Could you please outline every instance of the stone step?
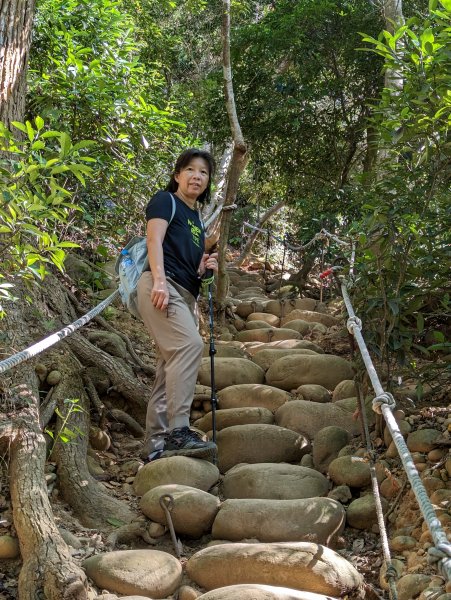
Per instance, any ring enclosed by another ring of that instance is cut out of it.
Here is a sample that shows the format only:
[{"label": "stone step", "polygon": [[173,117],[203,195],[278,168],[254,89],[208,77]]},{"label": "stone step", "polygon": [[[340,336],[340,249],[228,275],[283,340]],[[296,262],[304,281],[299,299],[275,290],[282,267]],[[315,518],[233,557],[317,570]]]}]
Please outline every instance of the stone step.
[{"label": "stone step", "polygon": [[193,555],[186,565],[187,573],[191,580],[207,590],[233,585],[249,583],[283,587],[320,594],[343,597],[362,588],[363,579],[349,561],[327,547],[307,542],[299,543],[283,543],[251,544],[243,543],[218,545],[206,548]]}]

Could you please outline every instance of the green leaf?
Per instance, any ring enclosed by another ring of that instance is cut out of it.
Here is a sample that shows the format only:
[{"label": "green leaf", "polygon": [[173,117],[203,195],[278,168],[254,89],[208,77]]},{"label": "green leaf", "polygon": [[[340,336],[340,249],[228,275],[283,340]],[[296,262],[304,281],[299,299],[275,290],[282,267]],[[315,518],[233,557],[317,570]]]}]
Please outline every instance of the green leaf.
[{"label": "green leaf", "polygon": [[69,167],[65,165],[61,165],[57,167],[54,167],[51,171],[51,175],[57,174],[61,173],[66,172],[69,170]]},{"label": "green leaf", "polygon": [[60,159],[58,158],[55,158],[48,160],[45,165],[46,169],[47,168],[60,161]]},{"label": "green leaf", "polygon": [[41,135],[40,137],[43,138],[48,139],[46,138],[59,137],[61,134],[61,132],[54,130],[49,130]]},{"label": "green leaf", "polygon": [[126,524],[122,521],[114,517],[109,517],[105,520],[107,520],[107,522],[116,527],[120,527]]},{"label": "green leaf", "polygon": [[393,315],[398,315],[399,313],[399,301],[396,299],[389,299],[388,301],[388,305]]},{"label": "green leaf", "polygon": [[61,147],[60,156],[61,158],[65,158],[68,154],[70,150],[71,146],[71,141],[69,135],[64,132],[60,134],[60,141]]},{"label": "green leaf", "polygon": [[35,119],[35,123],[38,131],[40,131],[44,126],[44,121],[41,116],[37,116]]},{"label": "green leaf", "polygon": [[27,133],[27,128],[23,123],[16,121],[11,122],[12,125],[24,133]]},{"label": "green leaf", "polygon": [[421,333],[424,331],[424,317],[422,313],[419,313],[418,312],[416,321],[417,325],[417,330],[420,334]]},{"label": "green leaf", "polygon": [[432,332],[432,337],[433,335],[434,340],[440,343],[444,343],[445,341],[445,335],[440,331],[438,331],[436,330]]},{"label": "green leaf", "polygon": [[38,140],[32,144],[31,149],[34,150],[40,150],[44,148],[45,148],[45,144],[42,140]]},{"label": "green leaf", "polygon": [[80,245],[76,243],[65,241],[63,241],[58,243],[58,247],[65,248],[75,248],[80,247]]},{"label": "green leaf", "polygon": [[89,147],[95,146],[96,144],[96,142],[92,140],[82,140],[74,145],[73,148],[74,151]]},{"label": "green leaf", "polygon": [[108,257],[108,249],[106,246],[102,245],[98,245],[96,248],[96,252],[102,256],[106,258]]},{"label": "green leaf", "polygon": [[32,142],[33,142],[36,132],[32,126],[30,121],[27,120],[25,124],[26,124],[26,128],[28,137],[31,143]]}]

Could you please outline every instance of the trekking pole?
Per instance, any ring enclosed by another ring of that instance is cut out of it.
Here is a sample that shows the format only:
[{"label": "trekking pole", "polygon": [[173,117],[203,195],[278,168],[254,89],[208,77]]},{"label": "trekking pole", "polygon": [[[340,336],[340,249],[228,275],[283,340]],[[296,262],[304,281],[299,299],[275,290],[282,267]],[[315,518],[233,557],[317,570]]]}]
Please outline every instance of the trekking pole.
[{"label": "trekking pole", "polygon": [[[211,400],[212,426],[213,436],[212,440],[216,445],[216,415],[217,403],[215,379],[214,356],[216,353],[214,334],[213,298],[212,287],[214,280],[213,269],[206,269],[203,277],[204,283],[207,287],[207,295],[209,307],[209,331],[210,335],[209,342],[210,369],[211,375]],[[217,465],[217,455],[215,455],[213,463]]]}]

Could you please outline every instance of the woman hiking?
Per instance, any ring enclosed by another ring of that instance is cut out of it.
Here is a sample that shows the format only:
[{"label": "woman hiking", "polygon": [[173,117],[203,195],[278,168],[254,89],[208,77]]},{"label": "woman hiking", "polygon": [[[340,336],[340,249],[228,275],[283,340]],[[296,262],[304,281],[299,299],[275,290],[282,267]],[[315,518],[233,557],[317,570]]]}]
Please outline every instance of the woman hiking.
[{"label": "woman hiking", "polygon": [[[197,208],[210,200],[212,178],[214,170],[214,160],[208,152],[193,148],[185,150],[178,158],[166,190],[157,192],[146,207],[147,231],[146,235],[150,270],[143,273],[138,283],[137,299],[139,312],[157,347],[157,362],[155,379],[147,410],[145,447],[142,456],[148,461],[167,456],[180,455],[212,460],[216,452],[216,446],[213,442],[205,441],[189,427],[189,416],[204,346],[203,341],[198,331],[197,299],[199,294],[202,276],[208,268],[217,272],[217,254],[205,254],[205,233]],[[175,200],[175,212],[173,213],[171,193]]]}]

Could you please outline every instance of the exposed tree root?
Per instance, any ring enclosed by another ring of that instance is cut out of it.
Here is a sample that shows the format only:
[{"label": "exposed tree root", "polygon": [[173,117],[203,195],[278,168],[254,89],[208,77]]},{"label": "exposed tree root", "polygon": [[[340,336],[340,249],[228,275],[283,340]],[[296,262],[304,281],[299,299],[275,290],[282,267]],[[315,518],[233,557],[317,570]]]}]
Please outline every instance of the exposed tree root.
[{"label": "exposed tree root", "polygon": [[20,600],[35,600],[42,597],[52,600],[87,600],[87,582],[85,574],[72,560],[71,555],[56,526],[48,497],[44,471],[46,456],[46,443],[40,429],[38,407],[37,384],[32,368],[29,366],[21,370],[26,376],[23,383],[15,387],[11,394],[15,405],[15,413],[9,421],[4,422],[0,429],[0,446],[9,453],[10,462],[9,475],[14,524],[18,535],[23,564],[19,578],[18,589]]},{"label": "exposed tree root", "polygon": [[[73,443],[63,443],[58,440],[53,453],[57,463],[59,485],[62,496],[69,503],[80,522],[87,527],[103,529],[111,529],[113,519],[128,523],[136,517],[126,504],[110,496],[106,491],[103,485],[98,482],[90,475],[86,461],[89,425],[89,406],[79,373],[77,361],[68,353],[60,365],[60,370],[63,374],[62,380],[55,388],[54,395],[57,399],[60,416],[58,418],[55,433],[55,437],[66,428],[77,437]],[[66,400],[77,399],[78,403],[71,403]]]},{"label": "exposed tree root", "polygon": [[75,333],[67,339],[67,343],[77,357],[84,365],[100,367],[107,374],[117,391],[133,404],[133,407],[143,421],[147,404],[147,400],[150,394],[150,388],[142,383],[135,377],[130,372],[121,362],[92,344],[81,335],[77,333]]},{"label": "exposed tree root", "polygon": [[107,412],[109,416],[116,421],[124,424],[129,432],[135,437],[140,438],[144,437],[144,430],[138,422],[129,415],[123,411],[119,409],[112,409]]},{"label": "exposed tree root", "polygon": [[[155,368],[151,365],[145,364],[136,353],[128,336],[122,332],[116,329],[102,317],[99,315],[94,318],[94,321],[102,327],[102,329],[106,330],[119,336],[124,342],[130,356],[134,362],[134,364],[147,374],[151,376],[155,376]],[[85,310],[72,292],[66,290],[69,299],[77,311],[81,314],[85,312]]]}]

